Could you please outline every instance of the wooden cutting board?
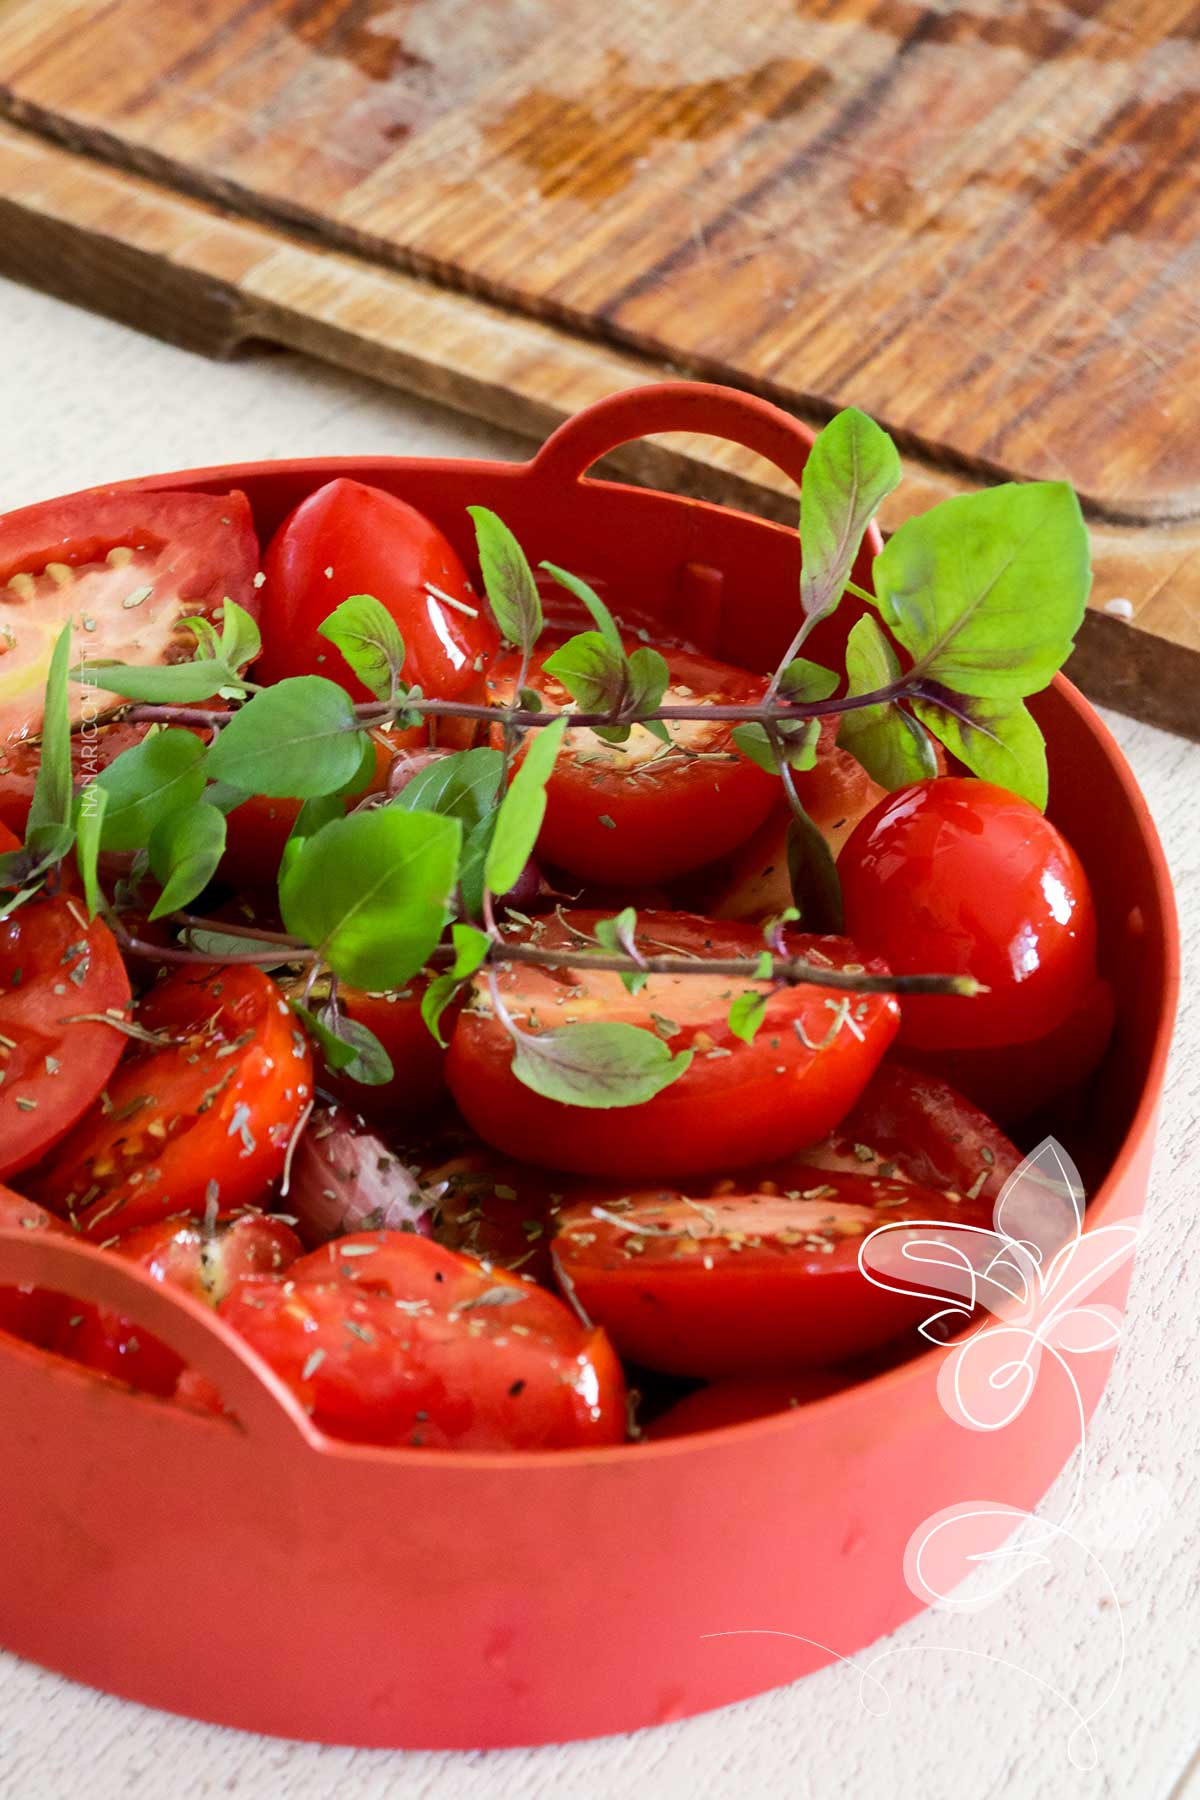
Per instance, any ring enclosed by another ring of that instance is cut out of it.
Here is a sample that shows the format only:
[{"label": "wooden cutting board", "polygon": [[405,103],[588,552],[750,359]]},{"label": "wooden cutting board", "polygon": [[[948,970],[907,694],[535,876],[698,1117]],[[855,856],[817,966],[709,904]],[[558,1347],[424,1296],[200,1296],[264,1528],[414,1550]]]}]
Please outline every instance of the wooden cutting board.
[{"label": "wooden cutting board", "polygon": [[[0,267],[196,346],[226,353],[253,336],[305,348],[536,434],[597,394],[672,369],[735,381],[817,420],[852,399],[894,431],[914,476],[884,524],[946,492],[999,477],[1067,477],[1080,489],[1097,534],[1096,605],[1073,670],[1096,696],[1200,736],[1200,317],[1195,278],[1200,256],[1200,6],[1176,0],[828,0],[623,0],[217,0],[0,0],[0,107],[20,128],[0,135]],[[795,502],[752,458],[672,441],[626,453],[624,467],[779,514]]]}]

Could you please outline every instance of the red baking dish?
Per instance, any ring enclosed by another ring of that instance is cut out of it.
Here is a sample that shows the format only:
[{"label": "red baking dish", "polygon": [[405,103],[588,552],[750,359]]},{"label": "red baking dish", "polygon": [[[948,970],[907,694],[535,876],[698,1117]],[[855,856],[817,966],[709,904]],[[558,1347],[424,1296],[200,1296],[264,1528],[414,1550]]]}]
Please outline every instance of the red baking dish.
[{"label": "red baking dish", "polygon": [[[500,1746],[598,1735],[677,1718],[780,1684],[868,1644],[920,1609],[904,1577],[905,1546],[924,1519],[964,1499],[1033,1507],[1078,1445],[1078,1416],[1062,1384],[1045,1371],[1016,1423],[992,1434],[961,1428],[938,1403],[939,1347],[850,1388],[773,1417],[673,1440],[598,1451],[489,1455],[364,1448],[321,1438],[283,1387],[212,1313],[96,1250],[42,1234],[0,1233],[0,1285],[36,1282],[128,1313],[217,1382],[240,1425],[125,1391],[39,1350],[0,1336],[5,1566],[0,1582],[0,1641],[19,1654],[106,1690],[202,1719],[293,1737],[376,1746]],[[565,424],[528,464],[424,460],[288,461],[188,472],[134,485],[247,492],[264,538],[303,494],[340,473],[393,490],[433,517],[469,559],[469,502],[494,507],[531,552],[607,582],[608,595],[682,622],[701,647],[755,668],[771,664],[794,629],[799,551],[795,532],[724,508],[584,476],[610,448],[644,434],[678,429],[724,436],[767,456],[798,480],[812,438],[774,407],[733,391],[675,383],[614,396]],[[1033,704],[1048,739],[1053,817],[1079,850],[1096,890],[1105,965],[1117,991],[1118,1031],[1086,1126],[1092,1186],[1087,1228],[1142,1213],[1178,978],[1176,928],[1167,871],[1145,803],[1112,737],[1074,688],[1061,678]],[[1076,1361],[1083,1404],[1090,1415],[1109,1371],[1111,1349]],[[859,607],[849,598],[812,652],[831,661]],[[1125,1261],[1090,1298],[1122,1307],[1130,1265]],[[868,582],[872,541],[854,573]]]}]

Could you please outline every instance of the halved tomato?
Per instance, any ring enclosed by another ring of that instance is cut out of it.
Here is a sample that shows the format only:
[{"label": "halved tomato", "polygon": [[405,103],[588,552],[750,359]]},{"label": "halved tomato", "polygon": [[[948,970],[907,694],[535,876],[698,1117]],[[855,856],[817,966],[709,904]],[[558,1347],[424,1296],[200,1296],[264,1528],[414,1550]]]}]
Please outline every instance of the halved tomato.
[{"label": "halved tomato", "polygon": [[[227,596],[255,615],[258,546],[249,505],[241,492],[218,495],[108,489],[47,502],[4,516],[0,527],[0,744],[36,734],[42,719],[44,690],[52,648],[64,625],[72,624],[77,660],[114,660],[146,664],[192,659],[195,637],[178,623],[188,615],[214,616]],[[72,720],[93,721],[119,701],[101,686],[70,686]]]},{"label": "halved tomato", "polygon": [[[368,1119],[384,1123],[422,1117],[446,1099],[445,1051],[431,1035],[421,1015],[421,1004],[429,982],[424,975],[412,978],[403,989],[371,994],[339,983],[337,1004],[345,1017],[369,1029],[381,1042],[393,1065],[393,1078],[385,1084],[370,1086],[322,1067],[320,1086]],[[441,1030],[446,1034],[455,1014],[443,1015]]]},{"label": "halved tomato", "polygon": [[291,1386],[323,1431],[355,1441],[431,1448],[520,1449],[608,1445],[622,1440],[626,1422],[624,1381],[619,1364],[604,1334],[584,1327],[563,1303],[543,1289],[409,1233],[374,1232],[343,1238],[293,1265],[282,1279],[245,1280],[224,1301],[219,1311]]},{"label": "halved tomato", "polygon": [[[987,1228],[991,1209],[907,1182],[781,1164],[752,1175],[671,1187],[598,1190],[560,1215],[552,1252],[561,1281],[589,1317],[605,1329],[622,1355],[651,1369],[696,1377],[763,1376],[836,1364],[886,1342],[934,1310],[926,1297],[877,1287],[859,1269],[859,1247],[865,1235],[880,1225],[930,1219]],[[938,1228],[919,1234],[939,1242]]]},{"label": "halved tomato", "polygon": [[[588,969],[583,951],[600,914],[575,910],[539,920],[521,936],[548,951],[579,949],[579,961],[554,970],[512,962],[497,975],[503,1002],[522,1030],[535,1035],[564,1024],[605,1019],[655,1030],[675,1052],[692,1050],[692,1065],[673,1084],[642,1105],[596,1110],[548,1100],[522,1084],[512,1072],[513,1041],[492,1010],[486,977],[475,977],[473,999],[455,1026],[445,1072],[460,1111],[478,1135],[510,1156],[578,1173],[655,1178],[740,1166],[788,1154],[819,1140],[844,1116],[874,1071],[897,1030],[900,1010],[891,995],[843,995],[817,985],[800,985],[771,992],[769,983],[704,973],[652,975],[636,998],[627,992],[617,974]],[[764,950],[762,934],[750,926],[667,912],[640,917],[636,941],[645,955],[757,958]],[[883,972],[883,964],[866,962],[847,939],[790,934],[787,949],[829,969],[857,966]],[[753,1043],[742,1042],[728,1027],[729,1004],[743,991],[768,994],[764,1021]]]},{"label": "halved tomato", "polygon": [[[546,813],[538,841],[538,855],[574,875],[603,883],[654,883],[701,866],[741,842],[763,821],[779,791],[777,781],[736,750],[732,737],[736,720],[668,721],[668,745],[637,724],[624,744],[609,744],[585,727],[567,731],[548,785]],[[663,650],[671,676],[663,704],[756,704],[765,690],[765,678],[697,654],[672,648]],[[554,644],[540,645],[526,680],[549,712],[577,710],[566,688],[542,667]],[[489,697],[500,705],[512,701],[519,672],[519,659],[511,654],[494,665],[487,678]]]},{"label": "halved tomato", "polygon": [[[0,1176],[7,1176],[40,1163],[100,1094],[122,1055],[126,1040],[118,1026],[127,1016],[132,991],[114,936],[102,919],[90,921],[73,896],[62,894],[28,901],[0,923]],[[16,840],[0,826],[0,852],[16,848]]]},{"label": "halved tomato", "polygon": [[34,1186],[42,1202],[70,1218],[91,1238],[104,1241],[176,1213],[203,1213],[211,1199],[226,1213],[256,1201],[283,1168],[288,1145],[311,1097],[311,1058],[308,1044],[275,983],[254,967],[205,968],[166,977],[138,1005],[137,1024],[163,1037],[162,1047],[136,1045],[111,1081],[101,1104],[92,1108],[40,1169]]},{"label": "halved tomato", "polygon": [[367,593],[382,603],[395,619],[406,645],[405,674],[428,695],[447,698],[482,696],[482,668],[497,643],[496,631],[473,591],[461,561],[444,535],[430,520],[391,493],[347,478],[334,479],[303,500],[280,526],[266,553],[263,628],[264,647],[256,677],[267,684],[295,675],[326,674],[361,701],[374,697],[352,673],[339,651],[317,632],[322,621],[346,598]]}]

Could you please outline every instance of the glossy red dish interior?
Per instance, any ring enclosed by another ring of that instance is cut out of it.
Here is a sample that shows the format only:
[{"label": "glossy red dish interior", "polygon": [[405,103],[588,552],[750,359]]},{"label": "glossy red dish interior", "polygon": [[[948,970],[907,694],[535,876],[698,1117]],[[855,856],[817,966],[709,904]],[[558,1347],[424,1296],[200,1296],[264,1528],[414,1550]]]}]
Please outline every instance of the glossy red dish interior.
[{"label": "glossy red dish interior", "polygon": [[[5,1574],[0,1582],[0,1642],[20,1654],[109,1691],[199,1718],[289,1736],[373,1746],[490,1746],[596,1735],[677,1718],[775,1686],[871,1642],[920,1608],[902,1573],[905,1545],[924,1518],[964,1498],[1033,1506],[1077,1445],[1078,1415],[1052,1380],[1041,1380],[1017,1423],[991,1435],[957,1427],[937,1401],[938,1349],[789,1413],[692,1437],[602,1451],[488,1455],[373,1449],[322,1439],[275,1377],[206,1309],[95,1250],[43,1234],[0,1233],[0,1284],[34,1281],[129,1313],[218,1382],[241,1427],[122,1390],[41,1351],[0,1336],[0,1410],[4,1439]],[[469,559],[469,502],[495,508],[532,553],[606,581],[613,602],[637,602],[727,660],[767,668],[793,630],[799,552],[794,532],[723,508],[583,477],[596,458],[626,439],[676,428],[725,436],[762,452],[798,479],[811,438],[776,408],[727,390],[671,383],[610,398],[567,423],[529,464],[354,459],[254,464],[154,478],[147,485],[248,493],[264,540],[297,499],[340,472],[395,491],[433,518]],[[1097,894],[1104,965],[1118,992],[1118,1026],[1080,1161],[1091,1191],[1088,1227],[1141,1213],[1178,979],[1176,931],[1168,875],[1146,806],[1113,739],[1078,692],[1062,678],[1033,704],[1049,742],[1052,816],[1079,850]],[[1112,1352],[1079,1358],[1080,1391],[1090,1413],[1107,1377]],[[859,609],[848,599],[812,653],[832,659]],[[1093,1298],[1123,1306],[1128,1263]]]}]

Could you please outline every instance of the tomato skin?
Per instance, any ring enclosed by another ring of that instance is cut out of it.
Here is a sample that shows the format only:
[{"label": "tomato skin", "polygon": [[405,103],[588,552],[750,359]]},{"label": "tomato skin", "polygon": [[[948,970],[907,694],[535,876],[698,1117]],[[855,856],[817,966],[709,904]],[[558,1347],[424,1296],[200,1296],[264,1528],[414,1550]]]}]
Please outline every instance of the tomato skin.
[{"label": "tomato skin", "polygon": [[603,1333],[584,1328],[564,1304],[546,1291],[408,1233],[373,1232],[346,1237],[292,1266],[285,1279],[244,1281],[219,1309],[292,1388],[323,1431],[352,1441],[433,1448],[491,1450],[596,1446],[620,1442],[625,1433],[625,1394],[621,1369]]},{"label": "tomato skin", "polygon": [[[0,744],[0,822],[22,836],[25,831],[40,759],[40,743],[19,740],[8,744]],[[117,756],[141,742],[149,727],[117,723],[99,727],[93,735],[76,734],[71,741],[72,776],[76,783],[108,766]]]},{"label": "tomato skin", "polygon": [[247,966],[206,967],[165,977],[146,995],[137,1012],[140,1025],[178,1038],[169,1047],[134,1046],[108,1085],[108,1111],[94,1106],[39,1170],[35,1189],[43,1203],[73,1219],[86,1236],[102,1241],[177,1213],[203,1213],[214,1183],[222,1213],[256,1202],[282,1168],[290,1139],[311,1096],[311,1053],[277,986],[261,971]]},{"label": "tomato skin", "polygon": [[[395,994],[374,994],[339,984],[338,1003],[344,1015],[373,1031],[392,1060],[394,1075],[390,1082],[372,1087],[322,1067],[320,1086],[368,1119],[383,1123],[423,1116],[446,1100],[445,1051],[436,1041],[421,1017],[421,1003],[429,983],[425,976],[417,976]],[[456,1015],[456,1007],[443,1014],[441,1028],[445,1038]]]},{"label": "tomato skin", "polygon": [[[52,1292],[24,1287],[0,1287],[0,1331],[43,1348],[49,1347],[53,1342],[68,1304],[64,1297]],[[0,1229],[49,1231],[62,1234],[67,1230],[62,1223],[46,1210],[4,1186],[0,1186]]]},{"label": "tomato skin", "polygon": [[[193,1220],[169,1220],[123,1234],[112,1247],[112,1253],[136,1264],[157,1281],[179,1289],[215,1308],[242,1278],[284,1270],[302,1254],[301,1242],[283,1221],[258,1212],[247,1212],[206,1224]],[[172,1394],[185,1365],[181,1358],[128,1319],[106,1307],[68,1307],[52,1346],[57,1352],[105,1376],[125,1382],[143,1392],[164,1396]]]},{"label": "tomato skin", "polygon": [[[428,695],[465,699],[472,688],[482,696],[482,674],[476,663],[493,652],[497,636],[472,590],[465,569],[446,538],[431,521],[392,494],[347,478],[336,478],[307,497],[293,510],[272,539],[264,560],[263,651],[255,678],[269,684],[290,676],[322,673],[340,683],[360,702],[374,698],[331,643],[317,634],[318,625],[347,597],[365,593],[375,596],[394,617],[406,644],[405,675]],[[449,606],[427,591],[427,582],[475,613]]]},{"label": "tomato skin", "polygon": [[[607,746],[589,730],[568,730],[547,787],[546,813],[538,840],[538,856],[577,877],[607,884],[653,884],[692,870],[733,848],[760,825],[778,794],[778,781],[738,752],[732,740],[733,721],[672,724],[672,734],[709,758],[718,756],[728,761],[697,760],[678,755],[650,763],[663,747],[641,727],[634,727],[625,748]],[[666,649],[670,683],[663,702],[758,703],[765,689],[765,678],[686,651]],[[535,655],[526,682],[556,711],[569,703],[569,693],[541,667],[554,645],[546,645]],[[495,702],[506,702],[515,691],[519,662],[511,655],[495,665],[487,678],[489,697]]]},{"label": "tomato skin", "polygon": [[[66,895],[32,899],[0,923],[0,1067],[5,1073],[0,1089],[0,1178],[38,1165],[63,1135],[86,1113],[112,1074],[125,1047],[125,1037],[113,1026],[77,1015],[114,1013],[117,1018],[126,1018],[132,991],[114,936],[102,919],[91,921]],[[0,850],[12,847],[0,840]]]},{"label": "tomato skin", "polygon": [[[196,642],[190,630],[176,628],[184,615],[215,615],[227,596],[257,617],[258,546],[249,504],[241,492],[213,495],[109,488],[50,501],[0,517],[0,621],[14,633],[5,657],[7,694],[0,702],[0,744],[32,735],[40,727],[45,680],[52,643],[68,619],[83,625],[91,658],[154,662],[190,659]],[[121,702],[103,690],[70,685],[71,717],[86,721]]]},{"label": "tomato skin", "polygon": [[[668,1040],[672,1051],[696,1050],[691,1066],[676,1082],[642,1105],[599,1110],[565,1105],[533,1093],[512,1075],[513,1042],[491,1012],[486,979],[477,976],[473,1001],[458,1018],[446,1064],[447,1079],[458,1108],[479,1136],[509,1156],[577,1173],[654,1179],[733,1167],[789,1154],[819,1140],[840,1120],[864,1087],[896,1033],[899,1010],[891,995],[852,996],[856,1029],[833,1029],[841,997],[816,986],[799,986],[774,993],[754,1044],[744,1044],[731,1033],[726,1019],[733,994],[767,984],[698,975],[652,976],[637,998],[628,995],[616,975],[573,967],[568,975],[512,963],[497,976],[502,1000],[520,1021],[533,1007],[541,1025],[599,1018],[654,1027],[653,1013],[680,1027]],[[763,951],[762,933],[750,926],[669,913],[641,918],[638,939],[649,954],[672,946],[685,954],[755,957]],[[547,949],[568,948],[600,915],[578,911],[539,921],[537,942]],[[848,940],[790,934],[787,947],[796,954],[814,954],[840,966],[860,959]],[[793,1028],[797,1023],[819,1049],[807,1049]],[[577,991],[558,1005],[568,986]]]},{"label": "tomato skin", "polygon": [[990,990],[970,999],[936,994],[906,1000],[900,1041],[923,1048],[1015,1044],[1035,1039],[1063,1021],[1082,999],[1095,977],[1096,923],[1089,881],[1075,853],[1052,824],[1031,805],[995,785],[970,778],[948,777],[921,782],[893,793],[858,825],[840,860],[847,932],[899,972],[970,973]]},{"label": "tomato skin", "polygon": [[888,1181],[789,1163],[734,1180],[594,1193],[561,1213],[553,1248],[556,1270],[585,1312],[605,1330],[623,1357],[664,1373],[713,1379],[770,1376],[835,1365],[887,1342],[931,1312],[928,1298],[877,1288],[858,1269],[858,1249],[866,1233],[884,1224],[927,1219],[987,1228],[991,1210],[903,1181]]},{"label": "tomato skin", "polygon": [[854,1106],[825,1143],[804,1154],[804,1161],[811,1166],[890,1177],[896,1175],[931,1189],[952,1190],[975,1202],[993,1204],[1022,1160],[1021,1152],[982,1109],[936,1074],[888,1059],[883,1062]]},{"label": "tomato skin", "polygon": [[567,1190],[567,1177],[500,1156],[493,1150],[476,1142],[448,1155],[442,1150],[426,1156],[420,1163],[420,1182],[435,1204],[434,1237],[442,1244],[498,1267],[516,1270],[540,1282],[553,1283],[550,1244],[553,1221]]},{"label": "tomato skin", "polygon": [[1015,1125],[1080,1087],[1100,1064],[1111,1038],[1116,1013],[1110,983],[1098,977],[1088,988],[1079,1004],[1062,1022],[1037,1039],[1014,1046],[986,1046],[927,1050],[906,1047],[904,1055],[914,1066],[943,1077],[1001,1124]]},{"label": "tomato skin", "polygon": [[833,1372],[800,1370],[789,1376],[731,1379],[710,1383],[679,1400],[644,1428],[642,1435],[648,1441],[659,1441],[717,1429],[789,1410],[838,1391],[847,1384],[844,1377]]}]

